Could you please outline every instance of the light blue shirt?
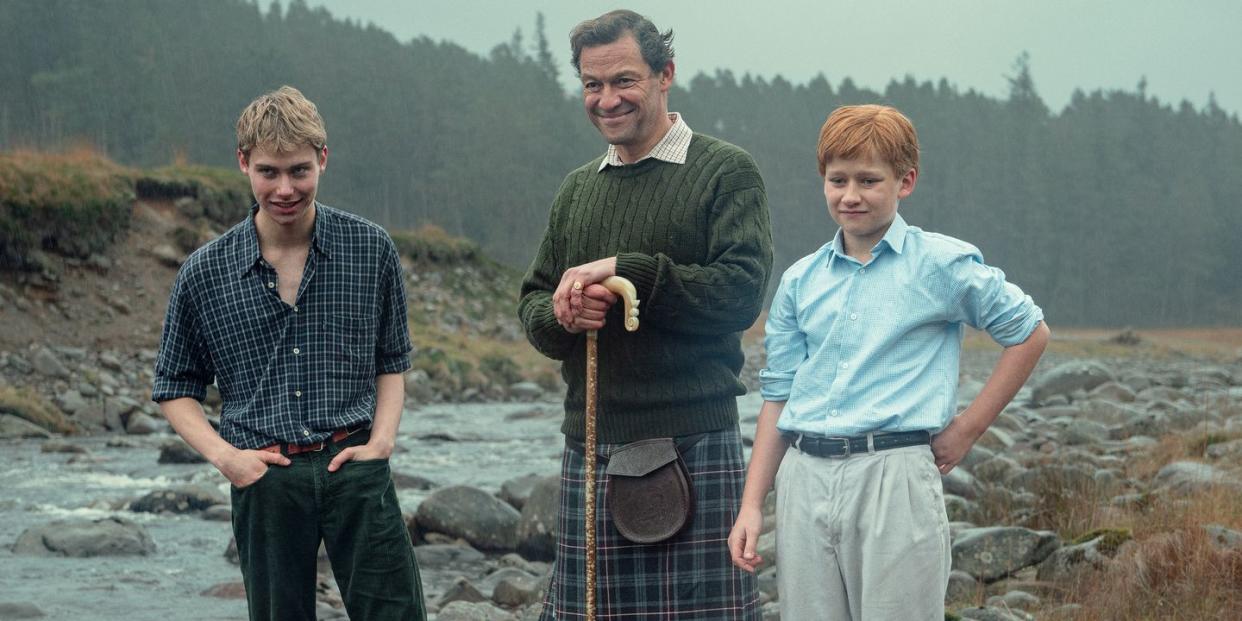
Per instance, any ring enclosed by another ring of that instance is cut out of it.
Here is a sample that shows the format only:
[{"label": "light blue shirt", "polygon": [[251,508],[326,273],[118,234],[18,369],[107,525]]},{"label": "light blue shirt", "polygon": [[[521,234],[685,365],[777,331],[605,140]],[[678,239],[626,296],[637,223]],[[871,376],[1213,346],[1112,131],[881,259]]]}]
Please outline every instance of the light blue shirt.
[{"label": "light blue shirt", "polygon": [[841,231],[825,246],[795,263],[784,272],[766,323],[767,368],[761,371],[761,394],[766,401],[787,401],[776,426],[783,431],[828,436],[853,436],[869,432],[927,430],[935,432],[945,427],[955,414],[959,364],[964,324],[986,331],[996,342],[1007,347],[1025,342],[1043,318],[1042,310],[998,269],[984,264],[979,250],[966,242],[911,226],[898,214],[882,240],[871,250],[872,258],[865,265],[845,253]]}]

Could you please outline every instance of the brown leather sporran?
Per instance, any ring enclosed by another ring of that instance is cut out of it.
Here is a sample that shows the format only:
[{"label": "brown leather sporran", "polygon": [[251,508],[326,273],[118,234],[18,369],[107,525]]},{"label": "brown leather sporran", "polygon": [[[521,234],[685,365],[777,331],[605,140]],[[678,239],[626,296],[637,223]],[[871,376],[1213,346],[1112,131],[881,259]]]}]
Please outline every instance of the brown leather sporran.
[{"label": "brown leather sporran", "polygon": [[673,438],[655,438],[631,443],[616,449],[609,458],[607,468],[606,503],[613,523],[624,538],[637,543],[657,543],[671,538],[691,522],[694,508],[694,492],[689,472]]}]

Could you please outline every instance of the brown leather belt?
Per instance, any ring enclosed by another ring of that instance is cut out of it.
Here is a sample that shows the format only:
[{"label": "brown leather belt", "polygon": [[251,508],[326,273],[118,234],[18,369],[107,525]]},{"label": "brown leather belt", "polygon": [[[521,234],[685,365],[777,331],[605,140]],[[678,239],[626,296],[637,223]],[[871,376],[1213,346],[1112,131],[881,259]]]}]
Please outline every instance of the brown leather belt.
[{"label": "brown leather belt", "polygon": [[281,454],[288,456],[304,453],[323,451],[329,444],[340,442],[357,432],[369,429],[365,424],[352,428],[344,428],[334,431],[328,440],[309,444],[277,443],[256,450]]}]

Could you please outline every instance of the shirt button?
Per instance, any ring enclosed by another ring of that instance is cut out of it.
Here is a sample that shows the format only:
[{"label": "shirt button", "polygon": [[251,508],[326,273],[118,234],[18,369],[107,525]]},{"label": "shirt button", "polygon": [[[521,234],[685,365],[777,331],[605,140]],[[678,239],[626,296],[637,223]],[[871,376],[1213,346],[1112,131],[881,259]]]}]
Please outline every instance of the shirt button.
[{"label": "shirt button", "polygon": [[300,348],[296,347],[295,346],[292,350],[293,354],[298,355],[296,354],[300,354]]},{"label": "shirt button", "polygon": [[298,390],[294,393],[296,397],[301,397],[302,395],[302,391]]},{"label": "shirt button", "polygon": [[831,416],[838,416],[839,412],[840,411],[836,409],[832,409],[830,413]]},{"label": "shirt button", "polygon": [[847,362],[842,362],[839,366],[843,369],[848,369],[849,367],[849,363]]},{"label": "shirt button", "polygon": [[295,313],[299,312],[299,307],[296,305],[293,306],[293,310]]},{"label": "shirt button", "polygon": [[852,313],[849,315],[849,319],[852,320],[857,320],[858,316],[858,314],[856,313]]},{"label": "shirt button", "polygon": [[859,271],[860,274],[865,274],[867,270],[865,269],[867,268],[860,268]]},{"label": "shirt button", "polygon": [[270,280],[267,284],[267,285],[269,288],[273,288],[275,287],[275,283],[271,281]]},{"label": "shirt button", "polygon": [[309,430],[304,429],[303,431],[303,435],[307,437],[311,435]]}]

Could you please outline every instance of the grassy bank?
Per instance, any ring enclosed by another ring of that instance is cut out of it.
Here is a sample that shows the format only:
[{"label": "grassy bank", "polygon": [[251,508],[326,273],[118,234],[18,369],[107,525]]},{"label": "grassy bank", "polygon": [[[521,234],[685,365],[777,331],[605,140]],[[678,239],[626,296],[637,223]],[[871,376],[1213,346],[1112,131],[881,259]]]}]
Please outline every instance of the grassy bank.
[{"label": "grassy bank", "polygon": [[131,207],[135,197],[132,172],[89,150],[80,150],[57,154],[18,151],[0,154],[0,268],[19,269],[37,268],[34,251],[48,251],[75,258],[85,258],[110,246],[129,225]]},{"label": "grassy bank", "polygon": [[517,381],[532,380],[551,389],[559,381],[553,363],[537,353],[517,330],[516,310],[521,274],[488,259],[472,241],[451,236],[436,226],[424,226],[418,229],[392,232],[394,243],[405,258],[411,275],[407,293],[412,340],[415,348],[412,358],[414,368],[423,370],[438,385],[458,395],[472,389],[495,397],[498,390]]},{"label": "grassy bank", "polygon": [[227,228],[244,218],[253,199],[247,179],[235,170],[193,165],[177,164],[143,172],[134,178],[133,183],[138,198],[155,201],[164,200],[172,201],[181,215],[194,220],[204,219],[220,228]]},{"label": "grassy bank", "polygon": [[38,251],[80,259],[106,251],[129,227],[134,199],[172,202],[191,228],[226,227],[243,218],[251,199],[246,179],[232,170],[180,164],[149,170],[139,170],[120,166],[97,152],[85,148],[59,153],[20,151],[0,153],[0,269],[39,270]]}]

